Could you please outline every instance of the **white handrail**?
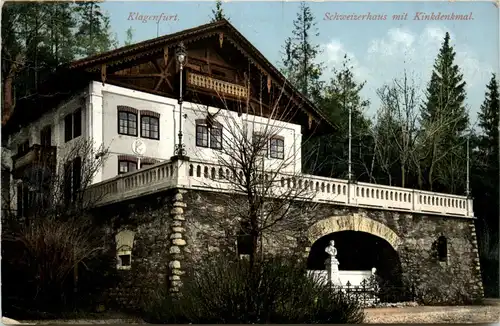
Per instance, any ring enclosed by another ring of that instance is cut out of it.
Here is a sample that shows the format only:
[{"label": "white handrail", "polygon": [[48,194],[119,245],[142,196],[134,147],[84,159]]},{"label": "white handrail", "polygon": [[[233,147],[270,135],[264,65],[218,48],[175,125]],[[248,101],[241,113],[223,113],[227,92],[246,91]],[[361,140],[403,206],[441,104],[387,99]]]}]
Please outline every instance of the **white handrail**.
[{"label": "white handrail", "polygon": [[[413,212],[429,213],[454,216],[473,217],[472,199],[462,196],[368,183],[349,183],[345,180],[304,174],[300,175],[291,175],[269,171],[264,173],[264,177],[273,181],[272,193],[276,195],[290,193],[290,189],[300,190],[309,201],[330,203]],[[93,185],[92,190],[104,195],[101,204],[114,202],[173,187],[192,188],[208,188],[214,191],[236,191],[234,183],[227,181],[233,177],[229,170],[213,162],[198,160],[188,161],[170,161],[159,163],[149,167],[115,177]]]}]

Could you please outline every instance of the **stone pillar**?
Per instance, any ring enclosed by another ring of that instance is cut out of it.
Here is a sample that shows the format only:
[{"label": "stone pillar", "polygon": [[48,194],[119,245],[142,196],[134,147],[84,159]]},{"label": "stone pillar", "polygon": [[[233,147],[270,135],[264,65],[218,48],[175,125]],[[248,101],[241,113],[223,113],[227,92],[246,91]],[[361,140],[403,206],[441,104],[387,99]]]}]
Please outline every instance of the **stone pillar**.
[{"label": "stone pillar", "polygon": [[474,271],[476,278],[473,285],[473,289],[476,293],[477,297],[484,297],[484,291],[481,271],[479,253],[479,249],[477,241],[476,231],[474,221],[469,224],[471,230],[472,240],[472,250],[474,258],[473,264]]},{"label": "stone pillar", "polygon": [[170,274],[169,278],[170,284],[170,292],[177,293],[182,285],[181,277],[185,272],[182,268],[182,263],[184,256],[183,254],[186,246],[186,241],[182,238],[185,231],[184,223],[185,225],[184,209],[187,205],[184,203],[182,194],[186,192],[179,189],[174,198],[173,207],[171,213],[173,221],[171,223],[171,232],[170,237],[171,245],[169,250],[171,257],[169,264]]},{"label": "stone pillar", "polygon": [[329,245],[325,250],[330,256],[326,261],[326,265],[328,273],[328,277],[330,284],[335,285],[341,285],[341,283],[339,277],[339,267],[338,269],[339,262],[336,258],[337,250],[334,245],[334,241],[332,240]]}]

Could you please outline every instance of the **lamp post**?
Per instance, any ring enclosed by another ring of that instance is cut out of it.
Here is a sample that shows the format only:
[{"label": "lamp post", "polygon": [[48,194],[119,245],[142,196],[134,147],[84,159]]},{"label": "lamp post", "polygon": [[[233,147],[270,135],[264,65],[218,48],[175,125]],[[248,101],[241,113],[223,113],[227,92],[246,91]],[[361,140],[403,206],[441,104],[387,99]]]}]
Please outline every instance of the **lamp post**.
[{"label": "lamp post", "polygon": [[185,63],[186,57],[186,52],[185,47],[182,41],[181,41],[176,51],[176,59],[179,64],[180,70],[180,90],[178,104],[179,102],[179,126],[178,139],[178,143],[175,147],[175,153],[179,158],[185,155],[184,145],[182,142],[183,133],[182,135],[182,116],[183,90],[182,86],[183,80],[183,68]]},{"label": "lamp post", "polygon": [[469,131],[467,136],[466,143],[466,152],[467,150],[466,157],[466,194],[467,198],[470,198],[470,137],[471,131]]},{"label": "lamp post", "polygon": [[348,179],[349,183],[353,181],[352,164],[352,109],[351,105],[349,105],[348,112]]}]

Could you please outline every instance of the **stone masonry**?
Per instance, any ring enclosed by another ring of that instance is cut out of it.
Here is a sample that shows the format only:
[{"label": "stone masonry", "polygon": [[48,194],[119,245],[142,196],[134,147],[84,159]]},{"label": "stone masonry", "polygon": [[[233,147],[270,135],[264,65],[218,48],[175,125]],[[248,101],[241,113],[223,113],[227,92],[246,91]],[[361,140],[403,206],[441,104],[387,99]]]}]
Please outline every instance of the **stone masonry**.
[{"label": "stone masonry", "polygon": [[[306,257],[315,241],[331,233],[350,230],[370,233],[387,241],[398,254],[404,277],[414,281],[418,293],[425,298],[438,295],[445,300],[453,301],[461,296],[467,296],[471,298],[482,297],[483,293],[474,223],[472,219],[449,217],[364,208],[315,203],[300,217],[300,227],[274,234],[266,239],[263,246],[268,254],[292,254]],[[115,233],[121,228],[128,227],[137,232],[132,253],[132,266],[130,270],[119,271],[119,277],[114,287],[109,292],[110,298],[122,305],[133,306],[137,304],[138,293],[143,294],[152,289],[158,289],[160,284],[165,284],[171,292],[177,292],[191,269],[204,259],[211,256],[216,252],[226,254],[229,259],[237,259],[236,235],[238,223],[220,193],[200,190],[175,190],[117,205],[125,205],[120,214],[111,214],[110,225]],[[441,235],[447,239],[448,256],[445,262],[435,259],[434,244]],[[107,212],[116,212],[116,208],[106,208]]]}]

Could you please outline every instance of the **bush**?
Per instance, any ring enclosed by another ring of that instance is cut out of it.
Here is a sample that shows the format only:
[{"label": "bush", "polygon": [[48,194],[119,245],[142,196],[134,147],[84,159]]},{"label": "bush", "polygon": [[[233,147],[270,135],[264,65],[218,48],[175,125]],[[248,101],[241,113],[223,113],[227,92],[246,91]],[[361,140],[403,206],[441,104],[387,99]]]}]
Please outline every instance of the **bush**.
[{"label": "bush", "polygon": [[306,269],[299,263],[295,263],[285,259],[275,258],[258,263],[252,269],[246,261],[232,262],[218,258],[206,262],[196,270],[190,278],[185,281],[179,296],[172,297],[165,289],[156,292],[143,307],[143,316],[146,321],[154,323],[317,323],[363,323],[364,315],[359,302],[350,300],[344,295],[316,282],[306,275]]},{"label": "bush", "polygon": [[[63,220],[47,217],[48,218],[34,220],[28,225],[10,225],[8,230],[2,230],[2,256],[3,310],[13,316],[24,318],[58,317],[61,313],[77,309],[77,301],[88,302],[84,295],[92,295],[89,284],[89,279],[96,279],[95,273],[89,272],[87,267],[95,265],[102,257],[102,242],[97,232],[94,231],[91,223],[83,218],[75,218]],[[85,286],[85,291],[74,293],[73,273],[75,266],[79,267],[79,280],[85,282],[78,287]]]}]

